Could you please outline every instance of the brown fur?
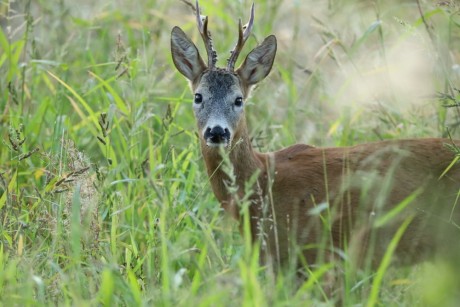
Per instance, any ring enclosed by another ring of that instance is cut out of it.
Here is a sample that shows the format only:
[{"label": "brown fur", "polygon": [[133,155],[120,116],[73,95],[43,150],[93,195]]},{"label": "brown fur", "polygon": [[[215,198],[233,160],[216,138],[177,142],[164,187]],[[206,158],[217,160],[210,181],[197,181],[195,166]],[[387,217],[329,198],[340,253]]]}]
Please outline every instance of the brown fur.
[{"label": "brown fur", "polygon": [[[290,260],[289,250],[295,245],[303,247],[319,244],[324,239],[325,229],[319,216],[311,213],[313,208],[327,201],[330,205],[330,241],[328,246],[348,250],[355,263],[362,266],[369,247],[371,233],[376,244],[373,249],[372,266],[378,264],[395,232],[407,216],[414,214],[414,219],[399,243],[395,257],[404,262],[414,262],[423,260],[438,249],[449,249],[449,243],[442,239],[442,234],[453,233],[459,237],[460,213],[460,208],[454,208],[460,185],[460,168],[456,164],[442,179],[437,180],[454,158],[453,152],[446,147],[452,141],[445,139],[420,139],[380,142],[340,148],[319,148],[298,144],[273,153],[266,154],[255,152],[250,143],[246,128],[244,123],[240,128],[238,137],[241,141],[229,154],[240,189],[239,198],[243,196],[245,183],[255,171],[259,170],[260,174],[251,209],[251,230],[253,239],[266,237],[262,258],[283,265]],[[202,150],[214,193],[223,206],[233,217],[240,219],[239,211],[224,183],[228,178],[218,167],[221,160],[217,151],[203,145]],[[381,228],[373,229],[372,222],[386,213],[420,188],[419,196],[401,213]],[[303,249],[303,255],[308,263],[314,263],[317,259],[319,251],[314,248]],[[390,185],[386,189],[382,187],[386,179]],[[364,185],[367,189],[367,194],[362,196]]]}]

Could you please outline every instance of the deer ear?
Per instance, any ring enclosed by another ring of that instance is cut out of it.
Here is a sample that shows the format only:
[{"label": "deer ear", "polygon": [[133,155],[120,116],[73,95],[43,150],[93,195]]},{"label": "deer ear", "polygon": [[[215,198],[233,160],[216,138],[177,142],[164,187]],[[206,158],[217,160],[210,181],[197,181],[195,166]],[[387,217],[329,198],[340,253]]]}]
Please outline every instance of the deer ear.
[{"label": "deer ear", "polygon": [[272,67],[276,53],[277,45],[276,37],[274,35],[270,35],[258,46],[249,53],[246,58],[242,65],[235,71],[248,85],[252,85],[257,83],[264,79],[268,74]]},{"label": "deer ear", "polygon": [[195,45],[180,28],[176,26],[172,29],[171,36],[171,48],[172,58],[175,65],[179,72],[185,76],[188,80],[193,81],[207,68],[202,58],[201,57],[197,48]]}]

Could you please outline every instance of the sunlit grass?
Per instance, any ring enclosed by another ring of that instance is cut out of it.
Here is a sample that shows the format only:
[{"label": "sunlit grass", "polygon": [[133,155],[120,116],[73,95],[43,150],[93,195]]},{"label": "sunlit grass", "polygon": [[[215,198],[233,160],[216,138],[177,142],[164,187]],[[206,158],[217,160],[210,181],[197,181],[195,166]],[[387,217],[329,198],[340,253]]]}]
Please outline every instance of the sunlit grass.
[{"label": "sunlit grass", "polygon": [[[150,0],[140,2],[120,1],[37,1],[0,2],[0,133],[0,303],[5,306],[20,305],[129,305],[240,306],[334,304],[325,294],[328,273],[334,273],[334,265],[326,261],[309,270],[307,281],[299,283],[291,269],[275,278],[272,270],[259,266],[257,251],[249,248],[247,231],[240,235],[237,224],[225,216],[211,191],[198,146],[188,86],[174,68],[170,57],[169,36],[173,25],[180,25],[202,48],[191,11],[183,1]],[[276,34],[279,44],[274,68],[268,79],[255,89],[247,107],[248,121],[255,145],[263,151],[272,151],[299,141],[319,145],[343,146],[383,139],[451,135],[458,138],[460,91],[460,8],[456,2],[421,1],[423,21],[415,1],[284,1],[256,0],[256,27],[245,52],[271,33]],[[394,269],[384,262],[378,271],[351,272],[345,262],[341,275],[345,291],[344,304],[393,305],[454,305],[460,288],[458,274],[445,264],[424,264],[411,268]],[[202,1],[203,10],[210,18],[210,26],[221,65],[236,40],[237,18],[247,19],[251,1]]]}]

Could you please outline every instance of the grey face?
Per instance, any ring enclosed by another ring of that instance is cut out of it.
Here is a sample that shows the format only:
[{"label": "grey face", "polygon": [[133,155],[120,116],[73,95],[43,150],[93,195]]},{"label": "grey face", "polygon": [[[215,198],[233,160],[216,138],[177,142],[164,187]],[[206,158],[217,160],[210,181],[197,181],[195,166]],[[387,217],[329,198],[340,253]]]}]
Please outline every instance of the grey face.
[{"label": "grey face", "polygon": [[231,143],[235,132],[243,113],[243,95],[240,86],[240,81],[236,75],[227,71],[221,70],[211,70],[204,73],[195,91],[195,98],[193,106],[195,116],[197,120],[199,131],[207,146],[214,147],[223,146],[228,147]]}]

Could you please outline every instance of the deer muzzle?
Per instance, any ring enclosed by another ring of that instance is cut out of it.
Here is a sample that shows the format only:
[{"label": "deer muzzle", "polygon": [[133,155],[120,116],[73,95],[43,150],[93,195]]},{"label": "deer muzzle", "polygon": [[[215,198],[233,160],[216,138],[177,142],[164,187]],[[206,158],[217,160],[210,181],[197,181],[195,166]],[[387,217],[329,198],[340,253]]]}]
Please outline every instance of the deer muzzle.
[{"label": "deer muzzle", "polygon": [[204,138],[206,142],[207,146],[213,147],[217,147],[222,146],[227,147],[229,144],[231,135],[229,129],[225,128],[223,128],[220,126],[215,126],[211,128],[209,127],[205,130],[204,134]]}]

